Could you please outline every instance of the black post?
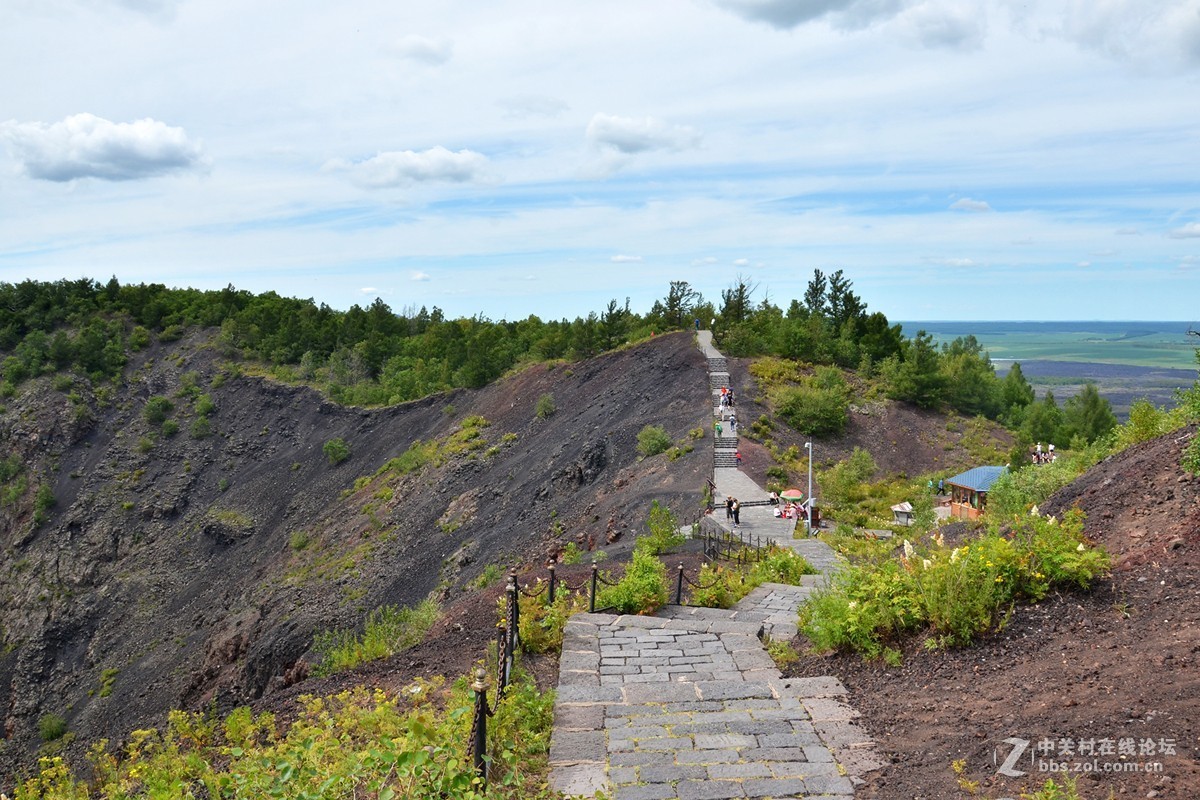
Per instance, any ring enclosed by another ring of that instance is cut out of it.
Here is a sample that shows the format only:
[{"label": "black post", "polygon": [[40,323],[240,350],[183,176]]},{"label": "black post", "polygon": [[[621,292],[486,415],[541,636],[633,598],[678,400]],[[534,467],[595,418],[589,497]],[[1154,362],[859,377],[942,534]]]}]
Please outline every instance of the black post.
[{"label": "black post", "polygon": [[549,576],[548,599],[548,605],[554,605],[556,594],[556,571],[555,567],[552,563],[549,568],[550,578]]},{"label": "black post", "polygon": [[589,613],[594,613],[595,611],[598,576],[598,566],[594,563],[592,563],[589,603]]},{"label": "black post", "polygon": [[473,723],[473,734],[471,746],[474,767],[481,781],[481,788],[486,790],[487,780],[487,765],[485,757],[487,746],[487,734],[486,729],[488,712],[486,692],[487,688],[485,671],[481,667],[475,671],[474,680],[471,687],[475,694],[475,715]]},{"label": "black post", "polygon": [[681,562],[678,567],[675,605],[682,605],[682,594],[684,575],[684,567]]},{"label": "black post", "polygon": [[505,687],[510,683],[515,656],[519,641],[519,592],[515,567],[510,572],[506,589],[507,597],[507,609],[508,625],[506,641],[506,656]]}]

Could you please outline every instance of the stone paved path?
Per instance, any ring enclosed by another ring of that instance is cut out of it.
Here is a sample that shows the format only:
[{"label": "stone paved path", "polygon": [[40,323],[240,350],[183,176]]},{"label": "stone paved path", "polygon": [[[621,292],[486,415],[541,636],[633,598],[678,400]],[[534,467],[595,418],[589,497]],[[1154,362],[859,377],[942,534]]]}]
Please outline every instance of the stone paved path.
[{"label": "stone paved path", "polygon": [[[743,510],[741,531],[769,537],[800,552],[823,573],[806,577],[801,586],[766,584],[755,589],[731,611],[670,605],[654,617],[578,614],[565,627],[550,757],[552,786],[571,795],[593,796],[602,790],[615,800],[725,800],[729,798],[850,798],[864,773],[881,765],[871,740],[857,723],[858,714],[844,703],[845,689],[835,677],[784,679],[765,649],[763,639],[789,638],[796,633],[797,609],[837,566],[837,556],[817,539],[794,539],[788,522],[775,519],[767,507]],[[736,469],[717,484],[751,498],[753,489],[766,493]],[[699,342],[710,358],[710,369],[724,365],[705,330]]]}]

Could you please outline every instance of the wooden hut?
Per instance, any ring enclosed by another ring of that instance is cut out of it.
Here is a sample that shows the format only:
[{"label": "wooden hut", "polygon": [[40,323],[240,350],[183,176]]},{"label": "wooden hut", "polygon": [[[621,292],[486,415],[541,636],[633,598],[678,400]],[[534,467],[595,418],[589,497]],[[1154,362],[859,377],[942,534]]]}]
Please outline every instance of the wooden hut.
[{"label": "wooden hut", "polygon": [[946,486],[950,493],[951,500],[950,505],[952,517],[973,520],[981,516],[986,505],[987,492],[997,479],[1008,470],[1006,466],[980,466],[959,474],[946,480]]}]

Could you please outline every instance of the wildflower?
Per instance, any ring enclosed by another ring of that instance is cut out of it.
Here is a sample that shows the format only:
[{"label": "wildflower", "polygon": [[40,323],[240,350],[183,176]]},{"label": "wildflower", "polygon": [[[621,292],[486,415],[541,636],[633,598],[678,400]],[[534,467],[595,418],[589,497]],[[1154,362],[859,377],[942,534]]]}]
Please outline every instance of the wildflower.
[{"label": "wildflower", "polygon": [[936,544],[940,547],[944,547],[945,543],[943,535],[939,532],[938,534],[934,536],[934,540]]},{"label": "wildflower", "polygon": [[1082,552],[1086,551],[1085,550],[1085,546],[1082,542],[1076,547],[1077,551]]},{"label": "wildflower", "polygon": [[848,608],[851,609],[857,608],[858,604],[857,601],[853,600],[848,603]]},{"label": "wildflower", "polygon": [[905,539],[903,542],[903,548],[904,554],[906,558],[912,558],[914,554],[914,550],[909,540]]},{"label": "wildflower", "polygon": [[420,694],[423,690],[421,685],[417,684],[412,684],[407,690],[411,695],[416,695]]},{"label": "wildflower", "polygon": [[950,560],[951,563],[957,563],[960,557],[961,552],[959,548],[954,548],[951,553]]},{"label": "wildflower", "polygon": [[932,566],[931,560],[926,558],[922,558],[922,564],[923,568],[927,570]]},{"label": "wildflower", "polygon": [[995,582],[997,583],[1001,583],[1004,581],[1004,577],[1002,575],[995,577]]}]

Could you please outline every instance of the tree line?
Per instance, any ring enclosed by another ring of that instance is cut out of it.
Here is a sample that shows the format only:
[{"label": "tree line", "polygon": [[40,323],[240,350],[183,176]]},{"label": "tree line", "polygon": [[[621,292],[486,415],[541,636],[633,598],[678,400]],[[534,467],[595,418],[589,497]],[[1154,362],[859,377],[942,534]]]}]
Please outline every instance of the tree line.
[{"label": "tree line", "polygon": [[[228,357],[255,359],[274,366],[282,376],[313,383],[342,403],[392,404],[455,388],[481,388],[522,362],[587,358],[657,333],[711,324],[719,347],[732,356],[772,356],[856,372],[861,379],[880,382],[889,397],[927,408],[946,407],[1006,423],[1028,441],[1092,441],[1116,424],[1109,406],[1091,386],[1059,408],[1052,395],[1037,401],[1017,364],[1000,380],[987,354],[972,335],[938,346],[924,330],[909,338],[881,312],[871,312],[841,269],[827,275],[815,269],[803,296],[777,306],[757,284],[740,276],[712,303],[686,281],[671,281],[666,294],[643,315],[613,298],[604,309],[571,319],[545,320],[533,315],[518,321],[493,321],[481,315],[449,320],[438,307],[394,311],[380,299],[341,312],[313,300],[239,290],[231,285],[221,290],[176,289],[160,284],[121,284],[115,277],[104,283],[88,279],[0,284],[0,392],[9,393],[26,378],[72,368],[98,381],[119,379],[130,351],[181,337],[188,328],[220,329],[215,341]],[[847,395],[844,381],[815,381],[813,391]]]}]

